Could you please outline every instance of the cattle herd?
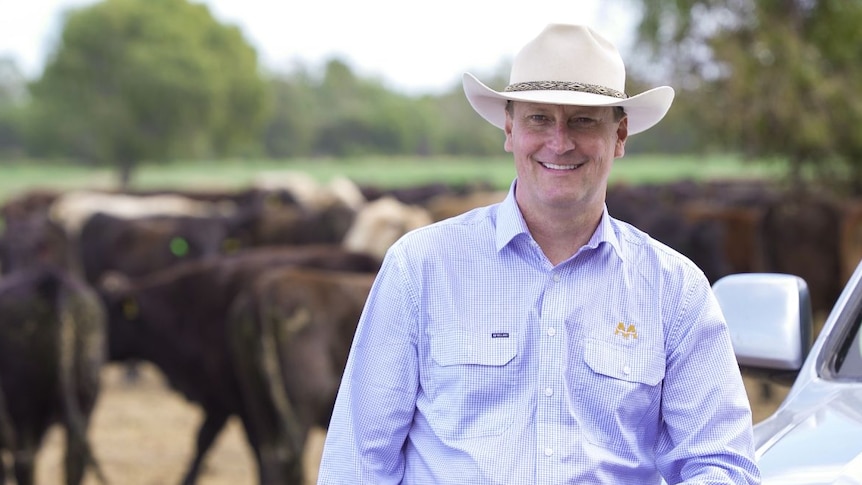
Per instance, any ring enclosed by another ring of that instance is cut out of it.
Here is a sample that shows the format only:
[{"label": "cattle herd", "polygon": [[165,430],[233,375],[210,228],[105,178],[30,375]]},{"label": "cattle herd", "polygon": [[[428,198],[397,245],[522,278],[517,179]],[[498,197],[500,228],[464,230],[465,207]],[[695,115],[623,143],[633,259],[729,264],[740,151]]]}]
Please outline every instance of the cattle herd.
[{"label": "cattle herd", "polygon": [[[18,485],[35,484],[34,462],[47,428],[58,423],[66,429],[65,483],[78,485],[89,470],[101,483],[111,483],[87,439],[88,424],[99,395],[101,368],[108,363],[151,362],[162,372],[172,389],[200,407],[204,415],[182,483],[194,484],[207,453],[230,417],[238,417],[252,451],[260,484],[299,484],[303,482],[302,456],[310,428],[326,428],[357,321],[386,248],[407,231],[502,199],[506,194],[482,183],[455,186],[437,183],[395,188],[356,184],[342,177],[323,185],[300,173],[272,174],[242,190],[155,190],[131,192],[29,189],[3,202],[0,246],[0,485],[13,476]],[[821,194],[791,192],[775,185],[759,182],[724,181],[635,186],[617,184],[608,188],[608,212],[645,230],[698,263],[712,282],[729,273],[760,271],[786,272],[801,275],[809,284],[815,312],[827,312],[862,253],[862,206]]]}]

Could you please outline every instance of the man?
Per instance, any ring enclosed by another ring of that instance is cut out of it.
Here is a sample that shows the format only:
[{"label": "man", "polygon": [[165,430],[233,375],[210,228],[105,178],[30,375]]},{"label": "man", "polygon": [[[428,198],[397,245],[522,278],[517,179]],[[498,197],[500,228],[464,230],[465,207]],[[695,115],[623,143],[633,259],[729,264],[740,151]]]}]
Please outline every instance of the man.
[{"label": "man", "polygon": [[515,57],[509,86],[501,93],[464,74],[465,94],[477,113],[505,132],[505,150],[513,154],[517,176],[505,201],[413,231],[390,248],[360,320],[326,440],[319,476],[319,484],[600,484],[717,483],[751,484],[761,481],[753,456],[750,409],[724,320],[705,276],[690,260],[633,227],[608,215],[604,200],[613,160],[623,156],[626,138],[658,123],[670,107],[674,91],[666,85],[628,98],[624,93],[625,69],[617,49],[593,30],[578,25],[550,25]]}]

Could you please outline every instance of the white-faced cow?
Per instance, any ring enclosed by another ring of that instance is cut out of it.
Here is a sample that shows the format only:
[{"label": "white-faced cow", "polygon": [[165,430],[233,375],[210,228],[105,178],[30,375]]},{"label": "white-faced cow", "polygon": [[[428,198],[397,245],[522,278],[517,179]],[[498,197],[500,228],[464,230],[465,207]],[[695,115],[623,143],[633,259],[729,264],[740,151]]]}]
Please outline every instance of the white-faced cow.
[{"label": "white-faced cow", "polygon": [[364,252],[373,255],[382,260],[389,247],[399,238],[411,230],[433,223],[432,217],[428,210],[422,206],[403,203],[390,196],[385,196],[366,204],[359,210],[353,223],[342,240],[342,245],[348,250]]}]

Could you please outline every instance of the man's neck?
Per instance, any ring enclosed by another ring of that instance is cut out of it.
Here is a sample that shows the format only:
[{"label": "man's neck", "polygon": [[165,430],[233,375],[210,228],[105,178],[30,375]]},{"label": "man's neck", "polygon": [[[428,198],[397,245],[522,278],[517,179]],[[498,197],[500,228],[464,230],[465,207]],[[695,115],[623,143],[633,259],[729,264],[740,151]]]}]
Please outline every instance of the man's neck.
[{"label": "man's neck", "polygon": [[573,256],[580,248],[588,243],[597,228],[602,216],[602,210],[597,211],[588,211],[573,213],[573,211],[558,211],[558,213],[530,213],[521,210],[532,236],[550,262],[555,266]]}]

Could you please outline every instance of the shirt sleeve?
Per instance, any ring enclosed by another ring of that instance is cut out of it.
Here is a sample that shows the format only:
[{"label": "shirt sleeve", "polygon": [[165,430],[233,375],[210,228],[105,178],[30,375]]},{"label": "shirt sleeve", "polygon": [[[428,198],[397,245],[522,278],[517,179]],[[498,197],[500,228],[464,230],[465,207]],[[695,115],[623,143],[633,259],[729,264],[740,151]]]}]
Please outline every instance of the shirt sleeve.
[{"label": "shirt sleeve", "polygon": [[416,344],[417,313],[401,260],[395,251],[389,250],[370,293],[358,325],[342,380],[325,442],[318,478],[319,485],[371,483],[383,485],[400,483],[404,472],[403,447],[413,419],[419,379]]},{"label": "shirt sleeve", "polygon": [[667,483],[720,483],[751,484],[760,483],[760,473],[754,460],[751,409],[723,315],[706,279],[699,273],[692,284],[681,286],[689,289],[671,326],[666,344],[668,351],[662,403],[663,428],[656,451],[656,462]]}]

